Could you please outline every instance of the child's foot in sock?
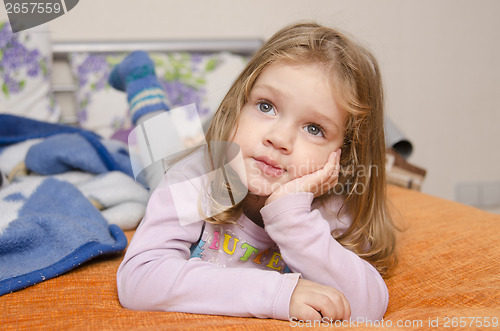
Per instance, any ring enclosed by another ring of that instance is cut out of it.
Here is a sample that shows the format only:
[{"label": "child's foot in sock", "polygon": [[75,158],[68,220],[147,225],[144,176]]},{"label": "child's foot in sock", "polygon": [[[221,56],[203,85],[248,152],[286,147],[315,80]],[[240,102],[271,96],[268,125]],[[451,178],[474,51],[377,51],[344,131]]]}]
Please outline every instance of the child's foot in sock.
[{"label": "child's foot in sock", "polygon": [[113,69],[109,77],[109,81],[110,85],[119,90],[126,92],[130,108],[130,115],[133,123],[137,124],[141,121],[141,117],[149,117],[153,112],[168,111],[167,99],[164,91],[156,76],[153,62],[149,57],[147,53],[143,51],[137,51],[130,54],[119,64]]}]

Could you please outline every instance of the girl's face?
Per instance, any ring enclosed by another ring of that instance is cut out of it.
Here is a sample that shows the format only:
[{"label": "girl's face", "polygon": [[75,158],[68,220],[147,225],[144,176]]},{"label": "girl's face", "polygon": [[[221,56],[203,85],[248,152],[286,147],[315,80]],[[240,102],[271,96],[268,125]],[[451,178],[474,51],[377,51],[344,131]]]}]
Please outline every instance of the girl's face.
[{"label": "girl's face", "polygon": [[282,61],[277,61],[268,66],[259,76],[250,92],[249,99],[242,109],[233,141],[240,146],[245,167],[248,191],[259,196],[268,196],[279,186],[291,180],[303,176],[321,168],[326,162],[330,153],[337,150],[342,144],[344,137],[346,113],[338,107],[330,85],[327,81],[327,74],[316,64],[292,64]]}]

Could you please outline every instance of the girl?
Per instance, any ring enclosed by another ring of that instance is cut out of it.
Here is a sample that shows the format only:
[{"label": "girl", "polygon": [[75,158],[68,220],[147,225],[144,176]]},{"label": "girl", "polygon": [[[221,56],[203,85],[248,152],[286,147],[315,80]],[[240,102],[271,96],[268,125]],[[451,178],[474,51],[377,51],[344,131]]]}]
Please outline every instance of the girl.
[{"label": "girl", "polygon": [[[290,25],[272,36],[253,57],[230,89],[216,113],[206,135],[207,142],[226,141],[239,145],[245,169],[247,196],[225,212],[187,224],[180,223],[166,176],[152,194],[143,220],[137,230],[118,271],[117,280],[120,302],[126,308],[138,310],[157,310],[281,319],[317,320],[382,319],[388,304],[388,292],[383,279],[395,265],[395,228],[386,208],[382,85],[377,62],[368,51],[334,30],[312,23]],[[186,169],[193,160],[188,156],[178,163],[180,169]],[[127,79],[122,69],[119,77],[129,82],[137,78]]]}]

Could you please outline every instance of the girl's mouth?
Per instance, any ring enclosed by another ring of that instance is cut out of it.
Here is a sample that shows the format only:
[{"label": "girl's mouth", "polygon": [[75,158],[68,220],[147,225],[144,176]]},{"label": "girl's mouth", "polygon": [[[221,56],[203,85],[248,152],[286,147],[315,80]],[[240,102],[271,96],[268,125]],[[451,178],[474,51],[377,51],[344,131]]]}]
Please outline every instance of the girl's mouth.
[{"label": "girl's mouth", "polygon": [[282,175],[285,171],[283,168],[279,167],[275,161],[266,157],[261,157],[259,158],[253,158],[256,162],[257,166],[266,176],[273,177],[278,177]]}]

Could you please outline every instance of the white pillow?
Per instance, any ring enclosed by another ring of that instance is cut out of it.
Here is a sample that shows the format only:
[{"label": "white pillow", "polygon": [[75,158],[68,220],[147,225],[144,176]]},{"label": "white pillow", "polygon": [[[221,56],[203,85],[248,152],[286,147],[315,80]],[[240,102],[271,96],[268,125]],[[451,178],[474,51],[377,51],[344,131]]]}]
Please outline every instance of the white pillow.
[{"label": "white pillow", "polygon": [[120,54],[96,54],[81,52],[70,54],[69,58],[72,73],[76,79],[77,89],[75,93],[76,107],[76,113],[78,120],[79,126],[85,129],[93,131],[108,139],[116,131],[130,126],[130,120],[127,114],[128,110],[128,103],[125,93],[116,90],[108,84],[108,77],[114,65],[120,63],[124,56]]},{"label": "white pillow", "polygon": [[[210,118],[232,83],[249,60],[245,57],[224,52],[208,54],[203,54],[180,52],[172,53],[149,53],[155,64],[156,73],[167,95],[169,106],[173,108],[195,103],[202,123]],[[78,85],[76,93],[77,107],[77,114],[80,126],[86,129],[94,131],[105,137],[111,137],[115,131],[131,128],[126,93],[114,90],[108,83],[107,79],[112,68],[124,58],[127,54],[109,54],[73,53],[70,57],[70,64]],[[192,119],[186,118],[187,122]],[[186,117],[190,116],[187,112]]]},{"label": "white pillow", "polygon": [[58,122],[60,117],[60,110],[51,91],[51,78],[52,54],[50,36],[48,31],[43,25],[16,33],[12,33],[10,23],[0,22],[0,113],[7,113],[49,122]]}]

